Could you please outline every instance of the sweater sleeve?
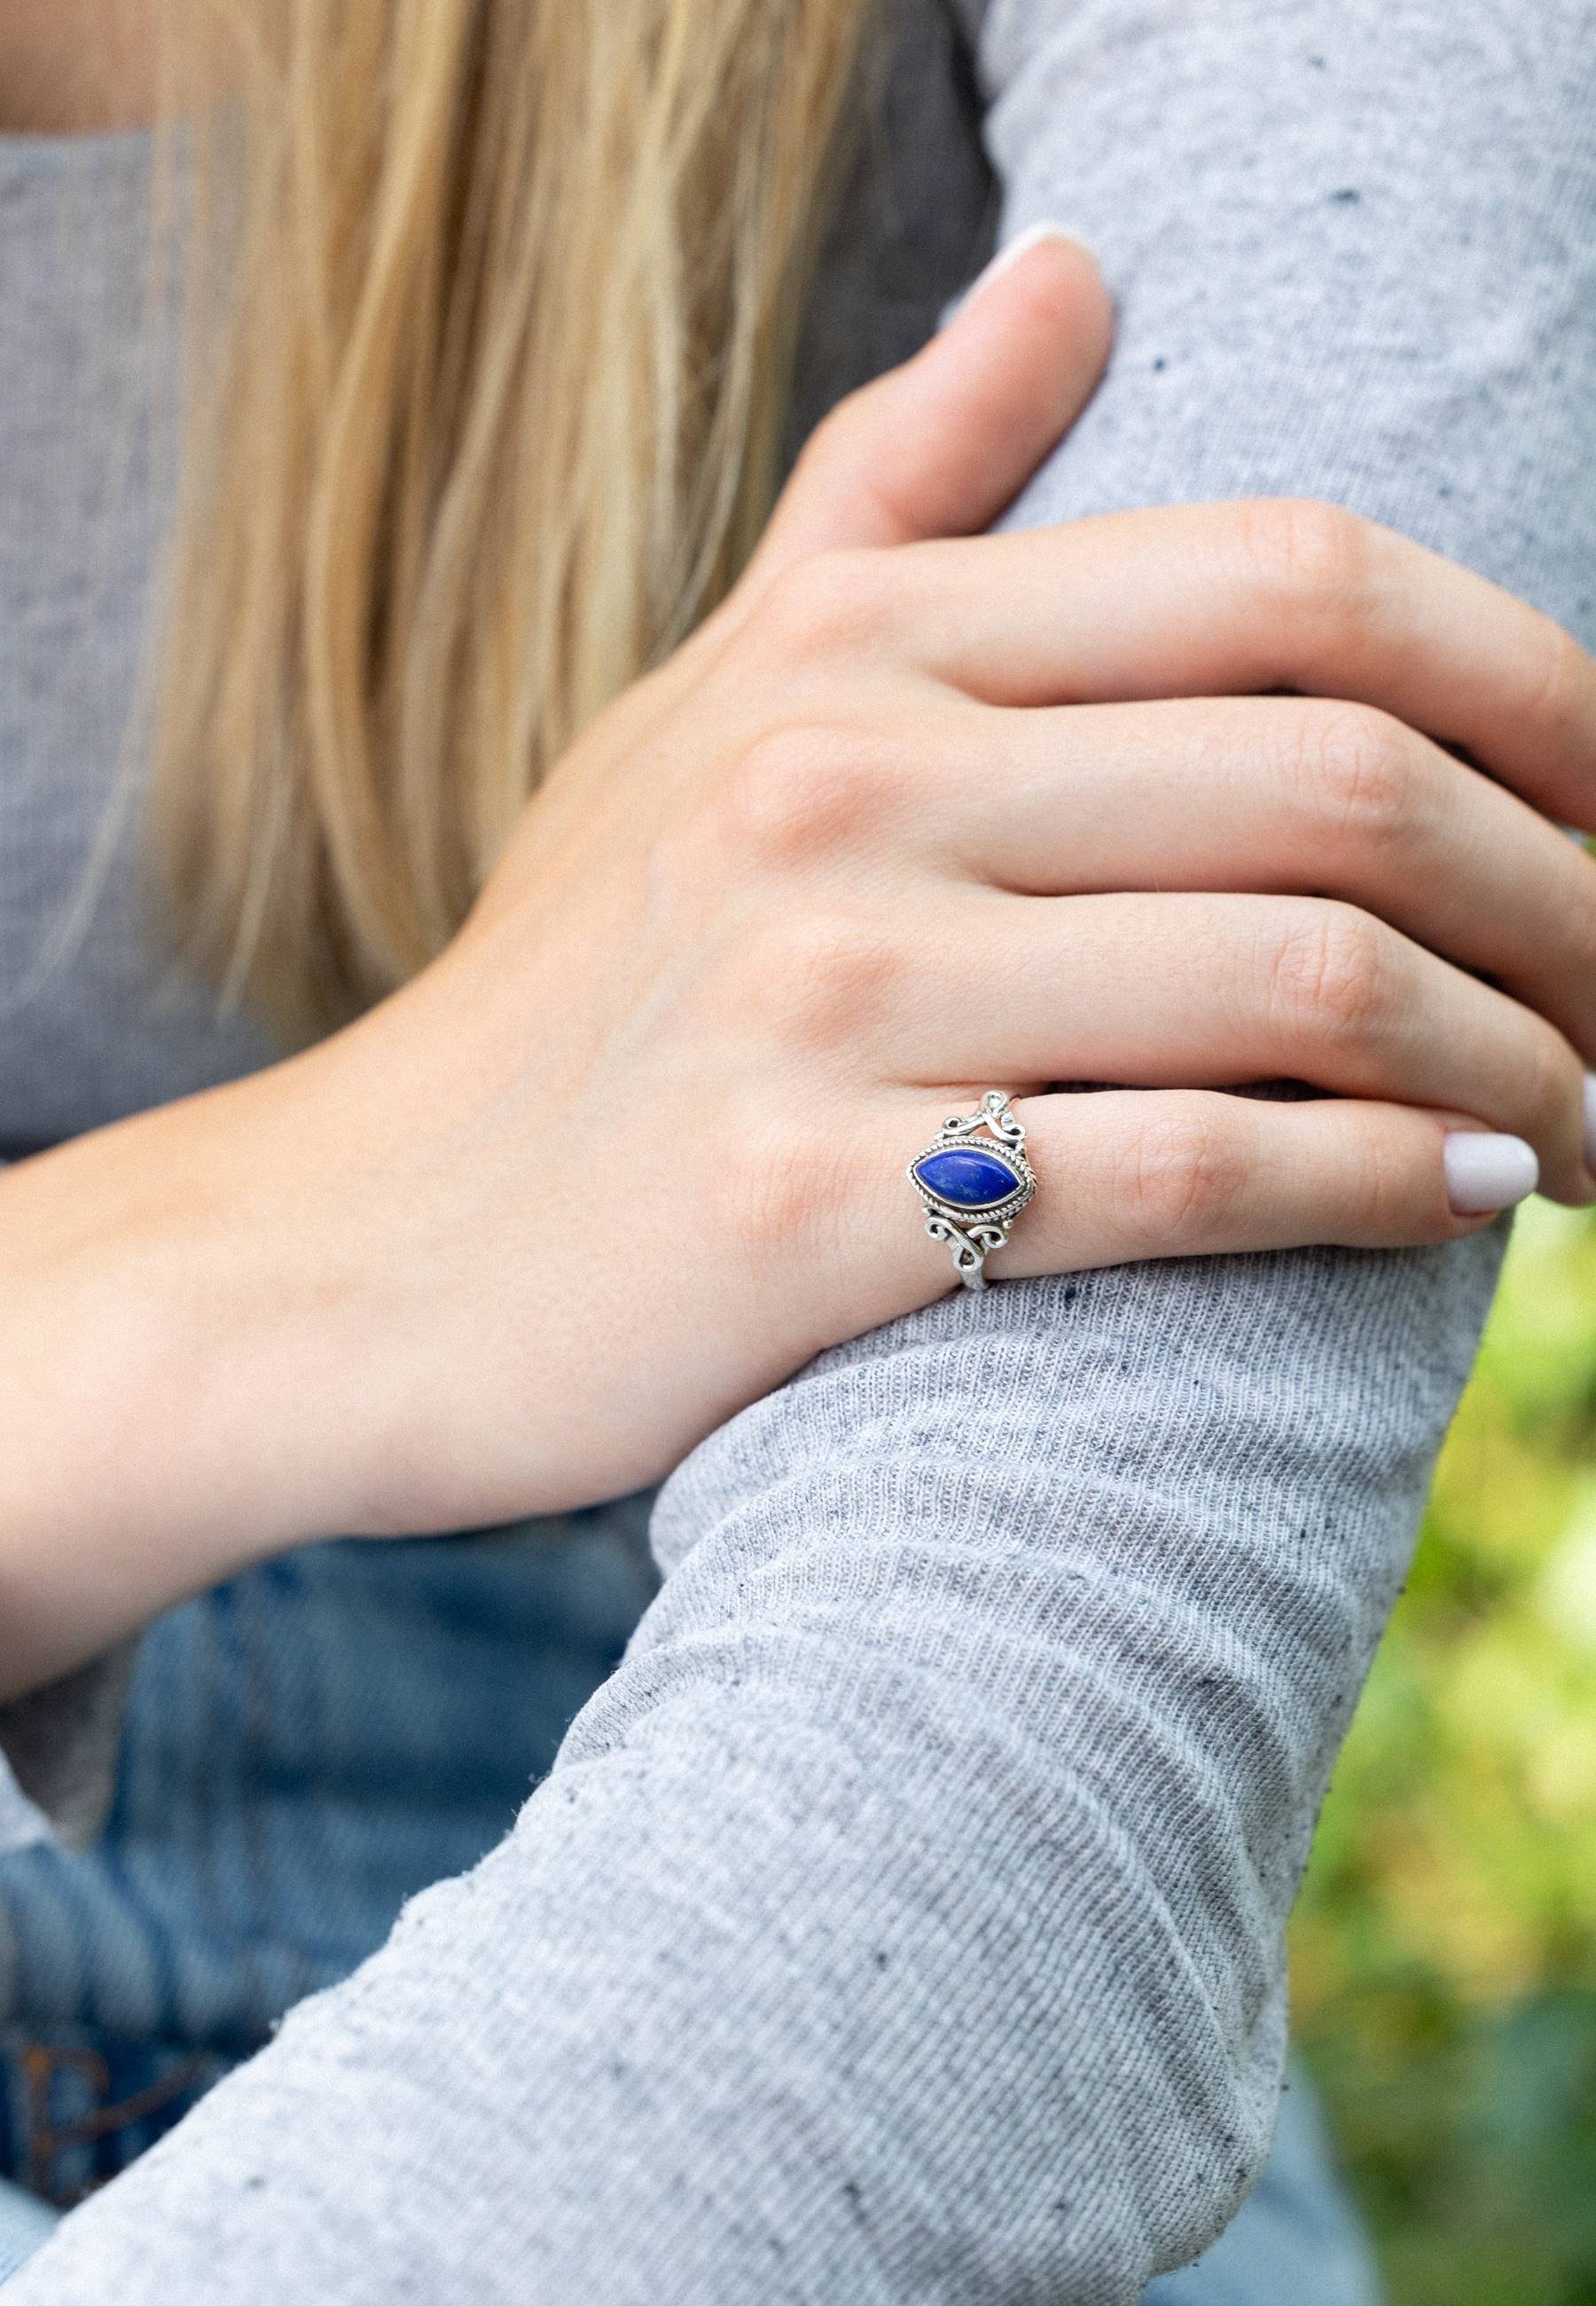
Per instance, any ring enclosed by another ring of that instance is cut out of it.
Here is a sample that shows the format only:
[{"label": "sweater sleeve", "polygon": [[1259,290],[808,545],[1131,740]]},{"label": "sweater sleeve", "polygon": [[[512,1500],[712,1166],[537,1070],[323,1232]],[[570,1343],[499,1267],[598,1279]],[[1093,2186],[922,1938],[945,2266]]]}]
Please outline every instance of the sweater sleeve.
[{"label": "sweater sleeve", "polygon": [[[425,1892],[353,1980],[294,2011],[275,2043],[66,2225],[14,2284],[15,2306],[115,2296],[126,2306],[230,2306],[277,2295],[346,2306],[849,2301],[849,2306],[1131,2306],[1148,2277],[1199,2251],[1236,2206],[1267,2148],[1284,2030],[1283,1930],[1327,1772],[1404,1566],[1433,1456],[1468,1369],[1500,1246],[1494,1233],[1445,1252],[1311,1254],[1146,1266],[954,1298],[824,1358],[705,1442],[666,1488],[656,1519],[665,1583],[620,1669],[585,1710],[510,1838],[474,1874]],[[1591,635],[1596,525],[1585,439],[1596,361],[1592,9],[1457,0],[999,0],[974,27],[1008,224],[1060,214],[1101,243],[1123,313],[1115,367],[1084,424],[1012,511],[1021,523],[1140,500],[1283,489],[1342,499],[1477,564]]]}]

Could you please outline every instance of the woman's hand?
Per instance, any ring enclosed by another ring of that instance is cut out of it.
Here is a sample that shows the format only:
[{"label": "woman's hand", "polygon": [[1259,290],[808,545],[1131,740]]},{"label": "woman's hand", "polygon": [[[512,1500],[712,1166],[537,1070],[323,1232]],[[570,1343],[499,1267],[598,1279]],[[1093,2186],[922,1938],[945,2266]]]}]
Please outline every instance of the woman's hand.
[{"label": "woman's hand", "polygon": [[[547,783],[468,925],[442,960],[353,1029],[269,1073],[81,1141],[8,1178],[0,1202],[7,1263],[35,1288],[46,1354],[90,1356],[71,1465],[24,1443],[0,1464],[0,1525],[74,1534],[97,1451],[128,1568],[88,1610],[136,1617],[191,1529],[242,1558],[325,1532],[465,1527],[591,1501],[661,1475],[699,1436],[825,1346],[937,1297],[952,1279],[902,1173],[947,1116],[996,1084],[1017,1093],[1040,1186],[994,1277],[1208,1251],[1446,1241],[1528,1188],[1530,1146],[1554,1195],[1587,1199],[1583,1062],[1596,1057],[1596,867],[1537,812],[1596,824],[1596,667],[1544,617],[1400,539],[1316,504],[1257,503],[1133,513],[1023,535],[978,537],[1087,400],[1106,353],[1110,314],[1090,260],[1056,239],[1007,268],[918,358],[843,406],[807,451],[753,568],[710,623],[593,725]],[[1286,1077],[1336,1095],[1288,1104],[1222,1095],[1225,1086]],[[62,1412],[34,1335],[35,1417],[60,1434]],[[1133,1084],[1098,1095],[1046,1094],[1059,1080]]]}]

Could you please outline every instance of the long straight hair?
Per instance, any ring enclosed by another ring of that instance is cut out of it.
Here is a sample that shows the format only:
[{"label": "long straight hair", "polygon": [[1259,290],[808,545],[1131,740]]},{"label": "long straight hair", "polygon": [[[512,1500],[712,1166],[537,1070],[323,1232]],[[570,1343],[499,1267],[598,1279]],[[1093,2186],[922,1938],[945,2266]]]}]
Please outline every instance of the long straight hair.
[{"label": "long straight hair", "polygon": [[184,122],[173,208],[184,231],[190,355],[175,556],[163,594],[150,826],[169,920],[184,959],[297,1039],[355,1013],[426,963],[457,930],[543,772],[593,715],[687,632],[735,577],[771,505],[796,330],[863,30],[866,0],[205,0],[226,47],[225,100]]}]

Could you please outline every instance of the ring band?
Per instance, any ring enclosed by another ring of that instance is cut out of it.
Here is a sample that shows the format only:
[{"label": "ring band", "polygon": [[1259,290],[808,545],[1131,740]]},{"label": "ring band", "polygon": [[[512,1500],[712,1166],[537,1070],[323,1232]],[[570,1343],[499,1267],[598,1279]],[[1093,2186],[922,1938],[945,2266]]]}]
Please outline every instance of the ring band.
[{"label": "ring band", "polygon": [[[1006,1244],[1013,1221],[1034,1196],[1037,1182],[1024,1150],[1026,1129],[1011,1110],[1005,1092],[988,1090],[973,1115],[950,1117],[933,1143],[909,1165],[907,1174],[926,1207],[925,1230],[931,1238],[952,1244],[955,1268],[965,1287],[976,1292],[986,1287],[984,1267],[986,1256]],[[984,1128],[990,1135],[979,1139],[974,1134]]]}]

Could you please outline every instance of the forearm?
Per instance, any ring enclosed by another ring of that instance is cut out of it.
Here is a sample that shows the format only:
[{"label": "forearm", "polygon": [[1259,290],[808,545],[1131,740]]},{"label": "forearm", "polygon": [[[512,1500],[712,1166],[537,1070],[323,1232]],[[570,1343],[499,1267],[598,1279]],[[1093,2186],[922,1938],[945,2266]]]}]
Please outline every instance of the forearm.
[{"label": "forearm", "polygon": [[413,2291],[437,2306],[571,2296],[710,2306],[738,2297],[973,2306],[1027,2293],[1130,2306],[1150,2274],[1195,2252],[1234,2204],[1267,2143],[1284,2027],[1277,1941],[1325,1774],[1403,1563],[1433,1449],[1460,1383],[1495,1258],[1484,1240],[1462,1253],[1211,1261],[1029,1285],[949,1302],[825,1359],[709,1442],[666,1490],[656,1526],[669,1579],[621,1670],[584,1714],[510,1841],[470,1878],[427,1892],[351,1986],[294,2012],[275,2044],[69,2227],[18,2291],[18,2305],[112,2290],[127,2302],[294,2296],[382,2306]]},{"label": "forearm", "polygon": [[1042,217],[1063,217],[1101,248],[1119,309],[1118,343],[1110,382],[1010,516],[1018,526],[1139,504],[1275,493],[1319,495],[1383,521],[1489,575],[1592,639],[1592,493],[1581,443],[1591,363],[1592,9],[1590,0],[1540,0],[1510,18],[1477,0],[1444,10],[1430,0],[1227,0],[1198,8],[1166,0],[951,0],[977,40],[1005,235]]}]

